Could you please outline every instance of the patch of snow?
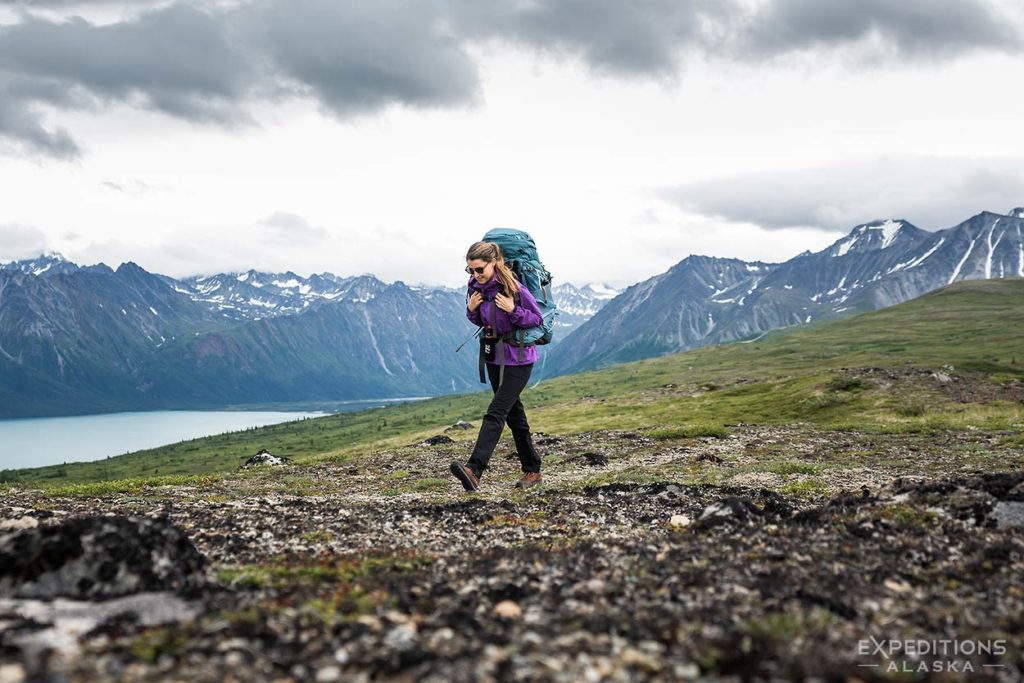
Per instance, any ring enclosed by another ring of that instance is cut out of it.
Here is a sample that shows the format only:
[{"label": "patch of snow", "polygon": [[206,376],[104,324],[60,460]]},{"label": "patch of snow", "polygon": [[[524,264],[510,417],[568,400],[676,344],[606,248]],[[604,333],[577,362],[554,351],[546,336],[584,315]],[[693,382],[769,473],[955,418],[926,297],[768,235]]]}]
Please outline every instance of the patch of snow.
[{"label": "patch of snow", "polygon": [[784,285],[784,289],[791,290],[793,289],[793,286],[791,285]]},{"label": "patch of snow", "polygon": [[986,262],[986,279],[991,279],[992,264],[992,260],[995,249],[997,248],[1005,233],[1005,229],[1000,235],[995,244],[992,243],[992,235],[996,226],[997,226],[1001,219],[997,219],[993,224],[987,237],[987,243],[989,249]]},{"label": "patch of snow", "polygon": [[249,273],[247,272],[238,276],[237,279],[238,281],[243,282],[247,281],[249,277]]},{"label": "patch of snow", "polygon": [[149,310],[155,315],[159,315],[156,310],[152,307],[150,305]]},{"label": "patch of snow", "polygon": [[825,295],[830,296],[834,294],[838,291],[844,289],[844,288],[846,278],[845,274],[841,279],[836,288],[829,290]]},{"label": "patch of snow", "polygon": [[947,284],[952,284],[960,272],[962,267],[972,252],[978,238],[974,238],[971,242],[966,252],[956,267],[952,275]]},{"label": "patch of snow", "polygon": [[743,340],[738,343],[752,343],[757,341],[764,337],[764,336],[768,334],[769,331],[765,331],[756,337],[752,339],[748,340]]},{"label": "patch of snow", "polygon": [[[1018,277],[1024,277],[1024,242],[1019,242],[1019,256]],[[1019,226],[1017,228],[1018,238],[1020,241],[1021,234]]]},{"label": "patch of snow", "polygon": [[295,288],[300,286],[299,281],[293,278],[287,281],[271,281],[273,285],[283,289]]},{"label": "patch of snow", "polygon": [[881,249],[885,249],[892,244],[902,226],[902,223],[893,221],[889,218],[883,225],[876,228],[882,230],[883,238]]},{"label": "patch of snow", "polygon": [[761,269],[761,267],[756,265],[746,264],[746,267],[748,271],[753,272],[759,272]]},{"label": "patch of snow", "polygon": [[372,323],[368,311],[364,308],[363,310],[366,323],[372,346],[377,356],[382,367],[387,374],[393,376],[393,374],[387,366],[385,361],[381,353],[376,339],[374,335]]},{"label": "patch of snow", "polygon": [[190,290],[182,289],[176,286],[172,287],[176,292],[186,294],[190,296],[192,292]]},{"label": "patch of snow", "polygon": [[839,257],[843,256],[849,252],[849,251],[859,238],[859,235],[852,237],[839,245],[837,252],[834,257]]},{"label": "patch of snow", "polygon": [[938,243],[922,256],[916,260],[911,263],[908,267],[908,269],[915,268],[921,263],[933,254],[944,242],[945,238],[943,236]]},{"label": "patch of snow", "polygon": [[123,315],[127,315],[127,313],[125,309],[123,307],[121,310],[123,314]]},{"label": "patch of snow", "polygon": [[250,298],[248,302],[251,305],[255,306],[259,306],[267,308],[275,308],[275,304],[271,302],[265,301],[255,298]]},{"label": "patch of snow", "polygon": [[805,324],[810,322],[812,317],[811,315],[808,315],[805,320]]}]

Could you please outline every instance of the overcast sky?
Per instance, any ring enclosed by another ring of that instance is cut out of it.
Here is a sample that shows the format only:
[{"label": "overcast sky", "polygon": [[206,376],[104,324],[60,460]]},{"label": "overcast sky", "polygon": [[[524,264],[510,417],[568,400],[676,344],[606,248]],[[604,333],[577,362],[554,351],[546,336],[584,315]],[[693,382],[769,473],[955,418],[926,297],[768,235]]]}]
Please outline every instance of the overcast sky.
[{"label": "overcast sky", "polygon": [[135,261],[148,270],[178,276],[250,269],[375,275],[388,282],[460,285],[466,248],[492,226],[523,228],[537,239],[543,260],[561,282],[603,281],[620,288],[662,272],[691,253],[777,262],[824,247],[859,223],[882,217],[904,218],[927,230],[947,228],[982,210],[1005,212],[1024,203],[1024,12],[1014,0],[419,0],[242,0],[233,2],[0,0],[0,262],[55,250],[79,263]]}]

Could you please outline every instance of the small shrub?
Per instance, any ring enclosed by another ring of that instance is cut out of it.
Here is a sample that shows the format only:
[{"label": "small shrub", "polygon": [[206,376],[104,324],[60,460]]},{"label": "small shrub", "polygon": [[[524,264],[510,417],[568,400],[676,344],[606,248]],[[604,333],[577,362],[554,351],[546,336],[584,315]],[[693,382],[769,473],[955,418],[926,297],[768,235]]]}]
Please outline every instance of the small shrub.
[{"label": "small shrub", "polygon": [[903,403],[895,408],[895,412],[902,417],[919,417],[924,415],[927,409],[925,403],[919,400],[914,399]]},{"label": "small shrub", "polygon": [[808,411],[815,411],[829,408],[843,404],[848,400],[845,395],[833,392],[813,396],[801,402]]},{"label": "small shrub", "polygon": [[860,379],[851,377],[835,377],[826,385],[826,389],[830,391],[842,392],[846,392],[866,389],[868,385]]}]

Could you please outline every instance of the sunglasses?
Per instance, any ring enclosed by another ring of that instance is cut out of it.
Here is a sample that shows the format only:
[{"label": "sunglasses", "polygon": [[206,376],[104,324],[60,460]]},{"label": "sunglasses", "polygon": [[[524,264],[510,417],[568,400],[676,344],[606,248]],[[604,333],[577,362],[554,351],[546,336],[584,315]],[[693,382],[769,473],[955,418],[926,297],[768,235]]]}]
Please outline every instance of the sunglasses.
[{"label": "sunglasses", "polygon": [[478,274],[483,274],[487,266],[481,267],[477,267],[475,268],[466,266],[465,271],[466,273],[471,274],[475,273]]}]

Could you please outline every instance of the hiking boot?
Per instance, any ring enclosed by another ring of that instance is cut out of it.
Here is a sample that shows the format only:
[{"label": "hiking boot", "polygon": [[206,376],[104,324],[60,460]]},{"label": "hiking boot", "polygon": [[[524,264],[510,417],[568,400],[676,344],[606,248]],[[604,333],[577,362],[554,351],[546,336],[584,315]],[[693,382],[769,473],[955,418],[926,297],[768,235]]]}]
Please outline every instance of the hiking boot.
[{"label": "hiking boot", "polygon": [[451,463],[450,469],[452,473],[462,484],[467,491],[477,491],[479,488],[480,480],[478,475],[469,467],[464,465],[457,461]]},{"label": "hiking boot", "polygon": [[531,487],[542,482],[542,478],[540,472],[530,472],[524,473],[523,477],[515,484],[515,488],[523,488],[523,489]]}]

